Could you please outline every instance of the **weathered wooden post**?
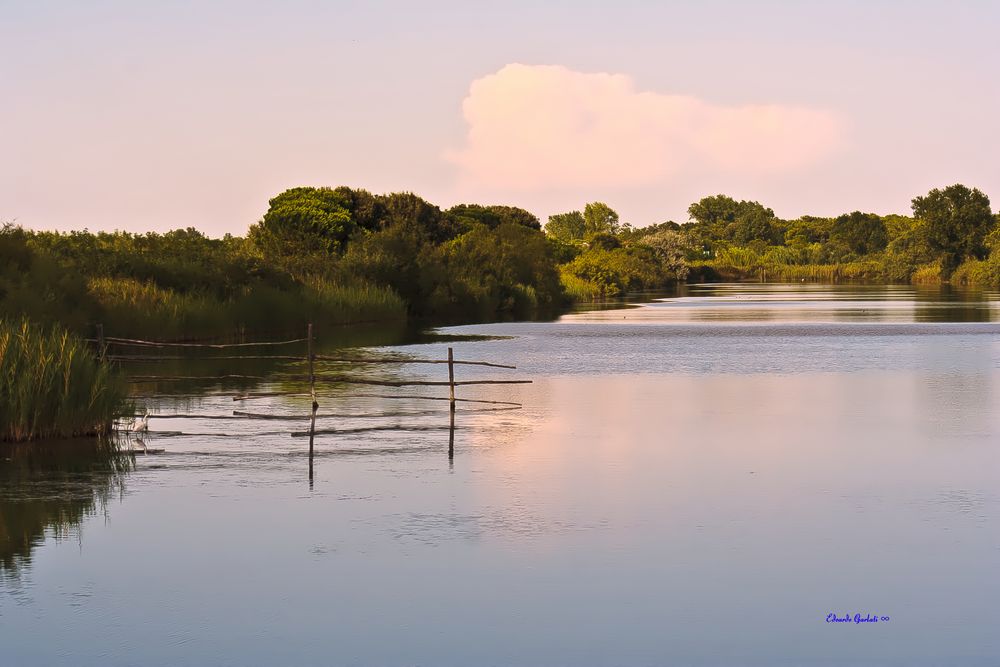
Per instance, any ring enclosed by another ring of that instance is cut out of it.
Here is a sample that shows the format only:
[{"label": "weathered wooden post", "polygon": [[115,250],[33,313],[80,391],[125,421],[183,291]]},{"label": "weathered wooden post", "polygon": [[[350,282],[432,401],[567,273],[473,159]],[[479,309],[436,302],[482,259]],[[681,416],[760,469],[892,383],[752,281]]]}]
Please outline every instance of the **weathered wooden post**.
[{"label": "weathered wooden post", "polygon": [[315,425],[318,403],[316,399],[314,366],[315,356],[313,346],[313,323],[308,323],[307,340],[308,370],[310,382],[310,394],[312,403],[311,408],[311,417],[309,441],[309,479],[311,488],[313,481],[313,466]]},{"label": "weathered wooden post", "polygon": [[455,419],[455,413],[453,409],[450,413],[449,447],[448,454],[449,464],[453,463],[454,455],[454,441]]},{"label": "weathered wooden post", "polygon": [[453,414],[455,410],[455,390],[454,367],[453,349],[449,346],[448,351],[448,360],[449,382],[449,391],[450,409]]},{"label": "weathered wooden post", "polygon": [[105,360],[106,350],[104,333],[103,324],[98,322],[97,327],[98,357],[98,360],[102,362]]}]

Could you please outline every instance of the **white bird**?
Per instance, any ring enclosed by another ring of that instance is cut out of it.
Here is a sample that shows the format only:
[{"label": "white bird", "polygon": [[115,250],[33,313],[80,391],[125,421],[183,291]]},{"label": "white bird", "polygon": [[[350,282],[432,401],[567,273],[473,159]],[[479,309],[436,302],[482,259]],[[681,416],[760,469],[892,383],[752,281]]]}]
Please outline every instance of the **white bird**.
[{"label": "white bird", "polygon": [[149,423],[150,413],[147,411],[141,421],[134,423],[132,427],[132,431],[137,433],[142,432],[148,432],[149,428]]}]

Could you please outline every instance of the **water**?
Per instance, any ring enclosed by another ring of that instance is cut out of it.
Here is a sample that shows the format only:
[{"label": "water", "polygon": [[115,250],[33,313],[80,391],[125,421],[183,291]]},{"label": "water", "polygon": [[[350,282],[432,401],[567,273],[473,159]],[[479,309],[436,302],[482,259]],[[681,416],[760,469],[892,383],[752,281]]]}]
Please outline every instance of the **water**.
[{"label": "water", "polygon": [[[692,288],[683,296],[634,307],[572,313],[555,322],[493,324],[448,328],[453,339],[378,348],[371,352],[442,359],[451,344],[458,358],[517,363],[517,371],[460,366],[457,379],[530,377],[534,384],[459,387],[459,397],[524,403],[521,410],[491,410],[502,405],[460,403],[450,458],[447,403],[362,397],[357,394],[444,395],[442,388],[325,387],[320,412],[395,415],[320,420],[320,428],[356,429],[393,424],[414,430],[364,430],[319,436],[311,488],[305,440],[289,436],[305,422],[154,418],[148,444],[166,453],[138,458],[131,473],[7,461],[0,493],[0,663],[14,665],[995,665],[1000,659],[998,593],[1000,482],[1000,328],[997,295],[903,288],[744,285]],[[230,396],[202,396],[150,400],[154,412],[304,414],[307,398],[284,397],[234,403]],[[368,377],[443,379],[443,366],[402,366],[363,371]],[[278,366],[259,390],[294,389],[293,369]],[[168,393],[169,385],[138,385],[137,391]],[[881,620],[854,624],[855,613]],[[851,623],[826,622],[830,613]]]}]

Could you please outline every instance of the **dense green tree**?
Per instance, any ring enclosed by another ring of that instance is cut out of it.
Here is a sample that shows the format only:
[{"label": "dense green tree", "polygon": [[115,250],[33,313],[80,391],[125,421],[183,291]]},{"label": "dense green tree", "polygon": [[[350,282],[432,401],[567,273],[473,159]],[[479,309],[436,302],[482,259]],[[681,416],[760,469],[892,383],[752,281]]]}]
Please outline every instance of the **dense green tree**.
[{"label": "dense green tree", "polygon": [[545,229],[545,233],[558,240],[566,243],[570,243],[582,241],[586,235],[587,231],[586,222],[582,213],[578,211],[572,211],[567,213],[557,214],[549,216]]},{"label": "dense green tree", "polygon": [[363,230],[373,231],[382,228],[387,221],[388,213],[383,196],[374,195],[367,190],[350,188],[342,185],[334,190],[339,195],[350,213],[351,219],[357,227]]},{"label": "dense green tree", "polygon": [[287,190],[270,200],[268,209],[261,221],[250,228],[249,237],[266,256],[277,257],[296,257],[319,252],[334,253],[340,251],[356,229],[349,210],[350,200],[341,193],[329,188],[300,187]]},{"label": "dense green tree", "polygon": [[503,205],[489,205],[486,209],[497,216],[501,224],[512,224],[521,226],[535,230],[541,230],[541,224],[537,216],[524,209],[518,207]]},{"label": "dense green tree", "polygon": [[537,217],[526,210],[512,206],[496,205],[485,206],[474,204],[461,204],[448,209],[447,213],[463,223],[467,227],[472,223],[482,224],[492,229],[497,227],[501,224],[514,224],[537,230],[541,230],[541,225]]},{"label": "dense green tree", "polygon": [[828,241],[833,227],[833,219],[810,216],[803,216],[795,220],[789,221],[785,231],[785,244],[795,248],[801,248],[818,243],[824,243]]},{"label": "dense green tree", "polygon": [[912,204],[913,215],[926,223],[926,239],[931,248],[940,253],[943,273],[946,279],[964,258],[982,258],[987,253],[983,241],[995,222],[988,197],[979,190],[956,184],[943,189],[933,189],[927,195],[914,198]]},{"label": "dense green tree", "polygon": [[835,220],[830,233],[830,242],[840,246],[849,252],[859,256],[882,251],[887,246],[888,238],[886,227],[879,215],[855,211],[840,216]]},{"label": "dense green tree", "polygon": [[759,240],[768,243],[781,243],[784,237],[773,210],[755,201],[737,201],[728,196],[722,194],[703,198],[689,207],[688,212],[695,226],[692,231],[696,240],[704,245],[710,246],[714,241],[725,240],[743,243]]},{"label": "dense green tree", "polygon": [[386,220],[382,226],[404,226],[414,231],[421,238],[431,243],[440,244],[463,232],[461,223],[444,213],[441,209],[412,193],[403,193],[392,193],[382,198],[386,211]]},{"label": "dense green tree", "polygon": [[594,202],[586,204],[583,214],[585,233],[585,237],[588,237],[599,234],[607,234],[616,235],[620,230],[621,226],[618,213],[602,202]]}]

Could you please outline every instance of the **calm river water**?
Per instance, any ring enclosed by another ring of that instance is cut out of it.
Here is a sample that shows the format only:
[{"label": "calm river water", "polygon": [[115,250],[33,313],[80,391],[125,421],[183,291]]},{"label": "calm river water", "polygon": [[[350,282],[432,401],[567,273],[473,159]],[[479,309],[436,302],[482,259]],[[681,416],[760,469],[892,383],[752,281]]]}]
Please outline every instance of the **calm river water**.
[{"label": "calm river water", "polygon": [[[317,436],[313,484],[308,479],[307,440],[289,435],[308,422],[240,419],[152,419],[147,445],[165,453],[137,457],[133,468],[116,472],[61,458],[10,456],[0,463],[0,665],[1000,665],[1000,409],[1000,301],[997,296],[895,287],[721,285],[689,288],[684,295],[631,307],[568,314],[557,321],[449,327],[420,343],[367,349],[363,353],[441,359],[451,345],[457,358],[514,363],[517,371],[460,365],[457,380],[531,378],[533,384],[460,386],[459,397],[522,403],[524,408],[460,402],[450,457],[447,402],[370,396],[445,395],[446,389],[324,385],[320,402],[319,428],[340,431]],[[235,402],[223,393],[234,386],[203,384],[204,394],[170,397],[171,383],[135,384],[153,413],[231,416],[233,409],[277,415],[304,415],[308,398],[278,397]],[[443,380],[445,366],[349,367],[353,377]],[[253,391],[292,390],[299,368],[277,365]],[[360,430],[397,425],[410,430]]]}]

